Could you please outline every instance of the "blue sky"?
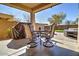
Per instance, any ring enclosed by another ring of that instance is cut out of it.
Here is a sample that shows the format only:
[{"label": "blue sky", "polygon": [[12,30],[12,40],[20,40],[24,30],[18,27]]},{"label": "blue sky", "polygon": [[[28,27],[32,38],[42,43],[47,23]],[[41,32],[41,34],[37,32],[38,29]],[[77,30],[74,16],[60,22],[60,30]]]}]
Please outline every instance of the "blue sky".
[{"label": "blue sky", "polygon": [[[79,8],[77,3],[63,3],[65,4],[61,4],[54,7],[50,8],[47,9],[42,11],[35,14],[35,18],[37,23],[48,23],[48,18],[49,18],[53,15],[58,13],[63,12],[67,15],[64,21],[63,22],[67,20],[71,21],[75,21],[76,17],[79,16]],[[25,21],[27,17],[27,20],[30,19],[30,13],[23,11],[13,8],[6,6],[0,4],[0,13],[4,13],[14,15],[15,18],[19,18],[21,22],[22,21]],[[25,18],[24,16],[25,14]]]},{"label": "blue sky", "polygon": [[[64,21],[63,22],[67,20],[71,21],[75,21],[76,17],[79,16],[79,9],[78,4],[74,3],[69,3],[71,4],[66,3],[65,4],[61,4],[54,7],[48,9],[40,12],[36,14],[36,19],[39,24],[39,22],[43,23],[47,23],[48,22],[48,18],[49,18],[53,15],[58,13],[63,12],[67,15]],[[39,20],[39,21],[38,22],[38,20]]]}]

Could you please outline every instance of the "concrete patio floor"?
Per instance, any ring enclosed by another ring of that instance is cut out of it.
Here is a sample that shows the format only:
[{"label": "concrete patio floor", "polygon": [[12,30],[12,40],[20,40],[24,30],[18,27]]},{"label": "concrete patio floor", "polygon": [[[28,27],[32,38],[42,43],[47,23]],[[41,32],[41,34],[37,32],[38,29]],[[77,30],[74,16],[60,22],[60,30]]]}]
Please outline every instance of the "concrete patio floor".
[{"label": "concrete patio floor", "polygon": [[62,46],[61,47],[69,49],[75,51],[79,52],[79,50],[77,46],[77,39],[72,37],[68,37],[64,36],[64,33],[62,33],[56,32],[56,36],[55,34],[54,39],[53,38],[51,39],[57,42],[58,42],[58,46]]},{"label": "concrete patio floor", "polygon": [[10,39],[8,40],[0,41],[0,56],[6,56],[14,54],[20,51],[21,53],[22,50],[25,51],[24,49],[26,49],[27,40],[26,39],[18,40],[14,40]]},{"label": "concrete patio floor", "polygon": [[[55,46],[50,49],[49,48],[46,48],[46,51],[47,49],[52,50],[50,51],[51,53],[48,52],[48,54],[45,55],[50,55],[51,56],[51,55],[58,55],[58,56],[62,56],[63,55],[65,56],[65,55],[73,55],[74,56],[76,55],[76,56],[79,55],[78,51],[79,52],[79,49],[76,47],[77,46],[77,43],[76,40],[74,38],[70,38],[70,37],[65,37],[63,33],[58,33],[58,31],[54,37],[54,38],[51,39],[57,42],[55,47]],[[22,40],[12,40],[11,38],[10,40],[4,40],[4,41],[0,41],[0,56],[8,56],[9,55],[9,56],[14,56],[14,55],[17,56],[17,55],[26,56],[26,52],[28,52],[28,50],[26,50],[27,39],[22,39]],[[58,51],[56,52],[56,51]],[[39,49],[39,48],[38,49]],[[51,52],[52,51],[52,52]],[[54,53],[54,54],[53,54]],[[39,55],[39,54],[38,54]]]}]

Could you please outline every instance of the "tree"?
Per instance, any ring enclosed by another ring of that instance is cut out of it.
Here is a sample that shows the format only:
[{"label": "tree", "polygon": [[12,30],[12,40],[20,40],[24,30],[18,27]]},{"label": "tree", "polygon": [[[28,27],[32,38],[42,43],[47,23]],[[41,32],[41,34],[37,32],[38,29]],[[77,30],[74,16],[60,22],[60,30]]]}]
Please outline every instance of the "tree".
[{"label": "tree", "polygon": [[66,20],[65,23],[66,25],[70,25],[72,23],[68,20]]},{"label": "tree", "polygon": [[[66,15],[67,14],[62,13],[58,13],[60,14],[55,14],[51,17],[53,18],[48,18],[50,25],[53,24],[53,27],[54,25],[52,32],[53,30],[53,34],[55,31],[55,25],[56,27],[58,23],[59,25],[62,21],[63,20],[65,19]],[[51,26],[51,28],[52,28],[52,27]]]},{"label": "tree", "polygon": [[75,18],[77,19],[70,24],[74,24],[72,25],[78,24],[79,18]]},{"label": "tree", "polygon": [[64,20],[66,16],[66,14],[65,14],[62,12],[63,13],[55,14],[51,17],[53,18],[49,18],[49,20],[50,24],[54,23],[59,24],[63,21],[61,20]]},{"label": "tree", "polygon": [[23,14],[23,17],[24,21],[29,22],[30,20],[29,19],[29,15],[25,14]]},{"label": "tree", "polygon": [[53,19],[52,18],[48,18],[49,24],[52,24],[53,23]]},{"label": "tree", "polygon": [[79,18],[75,18],[77,19],[74,21],[74,24],[78,24]]}]

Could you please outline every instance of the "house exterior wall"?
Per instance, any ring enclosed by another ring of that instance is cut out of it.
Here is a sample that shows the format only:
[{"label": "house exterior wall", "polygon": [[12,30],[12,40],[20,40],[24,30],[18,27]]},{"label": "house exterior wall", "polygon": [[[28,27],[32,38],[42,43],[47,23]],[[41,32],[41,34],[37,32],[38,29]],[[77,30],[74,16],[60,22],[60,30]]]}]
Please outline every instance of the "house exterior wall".
[{"label": "house exterior wall", "polygon": [[11,15],[0,13],[0,18],[7,19],[12,19],[14,17]]},{"label": "house exterior wall", "polygon": [[4,20],[0,20],[0,40],[3,39],[8,39],[10,37],[8,31],[11,29],[13,29],[11,28],[17,24],[16,22],[12,22]]},{"label": "house exterior wall", "polygon": [[79,50],[79,20],[78,22],[78,32],[77,43],[78,43],[77,46]]},{"label": "house exterior wall", "polygon": [[36,31],[39,31],[39,28],[41,28],[41,30],[44,30],[45,25],[48,25],[46,24],[42,24],[36,23]]},{"label": "house exterior wall", "polygon": [[[78,25],[59,25],[54,28],[57,30],[63,30],[69,28],[78,28]],[[45,26],[45,29],[49,30],[51,28],[49,26]]]},{"label": "house exterior wall", "polygon": [[[11,28],[17,24],[17,22],[13,21],[13,20],[13,16],[11,15],[4,14],[0,13],[0,40],[9,39],[10,37],[9,33],[10,29],[13,29]],[[11,20],[12,20],[12,21],[8,21]]]}]

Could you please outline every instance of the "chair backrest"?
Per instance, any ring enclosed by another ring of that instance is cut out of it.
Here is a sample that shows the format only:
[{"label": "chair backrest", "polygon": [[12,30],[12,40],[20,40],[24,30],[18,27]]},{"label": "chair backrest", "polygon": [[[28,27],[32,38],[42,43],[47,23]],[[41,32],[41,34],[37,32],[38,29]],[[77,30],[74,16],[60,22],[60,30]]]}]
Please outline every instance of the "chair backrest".
[{"label": "chair backrest", "polygon": [[50,36],[50,37],[54,37],[55,29],[56,24],[54,23],[49,27],[51,27]]},{"label": "chair backrest", "polygon": [[26,24],[24,25],[25,29],[25,32],[27,36],[27,38],[31,40],[32,38],[32,34],[30,26],[30,24]]},{"label": "chair backrest", "polygon": [[20,23],[19,23],[13,28],[12,29],[12,38],[15,39],[21,39],[26,38],[26,36],[24,24]]}]

